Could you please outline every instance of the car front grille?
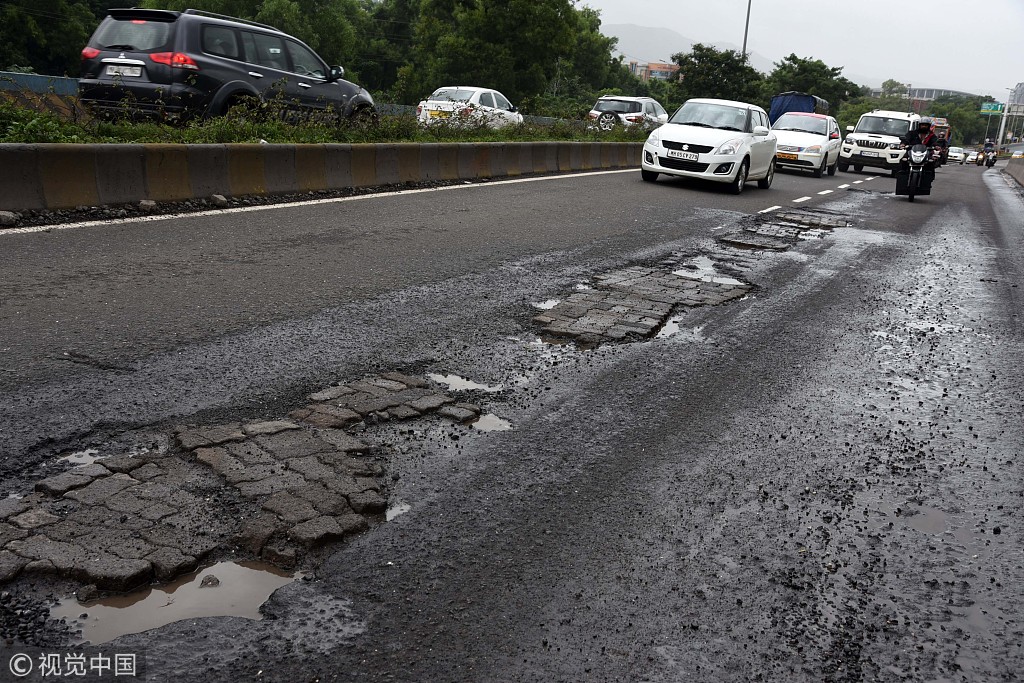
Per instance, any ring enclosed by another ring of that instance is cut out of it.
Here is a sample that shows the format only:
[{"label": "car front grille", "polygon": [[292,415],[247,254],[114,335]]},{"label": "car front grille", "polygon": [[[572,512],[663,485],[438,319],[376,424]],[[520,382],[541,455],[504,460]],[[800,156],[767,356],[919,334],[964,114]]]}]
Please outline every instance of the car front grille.
[{"label": "car front grille", "polygon": [[663,140],[661,145],[665,148],[680,151],[687,151],[700,154],[711,152],[713,148],[710,146],[682,143],[673,141]]},{"label": "car front grille", "polygon": [[793,153],[799,152],[800,148],[796,146],[784,145],[777,145],[777,151]]},{"label": "car front grille", "polygon": [[661,166],[670,169],[691,172],[704,173],[708,168],[710,164],[698,162],[664,157],[659,157],[659,162]]},{"label": "car front grille", "polygon": [[874,140],[868,140],[863,139],[859,140],[855,140],[854,144],[864,148],[885,149],[889,148],[889,143],[884,141]]}]

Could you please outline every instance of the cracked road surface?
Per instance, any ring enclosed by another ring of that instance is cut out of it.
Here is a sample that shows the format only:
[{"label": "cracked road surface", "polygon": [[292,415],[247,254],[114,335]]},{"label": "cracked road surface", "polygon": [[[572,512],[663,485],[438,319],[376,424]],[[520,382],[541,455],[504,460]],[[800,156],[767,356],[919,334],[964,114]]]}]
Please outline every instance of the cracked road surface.
[{"label": "cracked road surface", "polygon": [[[237,617],[189,619],[117,639],[108,646],[144,651],[152,680],[565,681],[1012,681],[1022,667],[1021,408],[1022,195],[997,170],[942,168],[934,196],[912,205],[891,196],[891,179],[847,173],[826,180],[780,173],[772,190],[733,196],[678,180],[643,184],[636,173],[591,174],[325,205],[3,236],[3,385],[3,494],[29,495],[43,481],[69,476],[66,456],[91,449],[100,465],[149,451],[203,468],[203,486],[218,497],[217,520],[254,504],[283,523],[301,526],[323,511],[307,498],[232,498],[241,480],[206,432],[182,431],[180,425],[258,430],[339,429],[376,482],[368,511],[390,508],[362,529],[306,551],[320,537],[300,536],[293,559],[306,576],[274,592],[258,621]],[[429,377],[462,377],[466,388],[424,381],[437,400],[416,415],[393,406],[359,412],[337,386],[406,376],[405,391]],[[48,492],[51,518],[12,511],[5,551],[17,555],[31,529],[65,523],[89,482]],[[0,601],[5,653],[25,642],[60,648],[75,639],[67,624],[24,625],[6,604]],[[24,605],[81,588],[80,580],[59,573],[14,576],[4,589]],[[226,540],[208,551],[209,562],[250,552]],[[491,431],[475,427],[479,413],[506,421],[510,429]],[[792,201],[842,183],[848,189],[791,206]],[[320,473],[321,457],[295,465]]]}]

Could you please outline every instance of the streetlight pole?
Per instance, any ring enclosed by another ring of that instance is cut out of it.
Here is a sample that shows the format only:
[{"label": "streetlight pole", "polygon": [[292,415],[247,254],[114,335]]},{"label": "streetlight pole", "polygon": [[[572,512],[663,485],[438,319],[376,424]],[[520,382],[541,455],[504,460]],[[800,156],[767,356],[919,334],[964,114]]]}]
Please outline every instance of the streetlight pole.
[{"label": "streetlight pole", "polygon": [[747,39],[749,28],[749,24],[752,0],[748,0],[748,5],[746,17],[746,21],[744,35],[742,52],[744,61],[748,60],[747,59]]},{"label": "streetlight pole", "polygon": [[1005,127],[1010,105],[1010,100],[1013,92],[1013,88],[1005,88],[1011,92],[1008,94],[999,129],[999,131],[996,143],[996,149],[997,153],[1002,149],[1005,136]]}]

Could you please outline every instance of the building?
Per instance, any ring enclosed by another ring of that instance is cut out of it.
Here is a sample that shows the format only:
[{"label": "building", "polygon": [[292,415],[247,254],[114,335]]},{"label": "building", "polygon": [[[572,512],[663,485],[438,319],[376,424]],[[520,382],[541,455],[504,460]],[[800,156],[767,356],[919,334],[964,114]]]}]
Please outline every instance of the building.
[{"label": "building", "polygon": [[644,81],[655,80],[669,81],[678,78],[679,65],[672,63],[660,63],[656,62],[644,63],[640,63],[636,61],[630,61],[628,67],[631,73],[635,75]]},{"label": "building", "polygon": [[[955,96],[970,97],[974,97],[978,95],[966,92],[947,89],[923,88],[918,88],[908,87],[906,94],[907,99],[930,101],[943,97]],[[871,97],[880,97],[882,94],[882,88],[873,88],[871,91]]]}]

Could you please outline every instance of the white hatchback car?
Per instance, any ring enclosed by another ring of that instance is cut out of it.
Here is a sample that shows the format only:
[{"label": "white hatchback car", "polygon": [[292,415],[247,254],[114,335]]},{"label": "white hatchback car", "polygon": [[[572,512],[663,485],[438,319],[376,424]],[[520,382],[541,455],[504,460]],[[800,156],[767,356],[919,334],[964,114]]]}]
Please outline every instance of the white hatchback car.
[{"label": "white hatchback car", "polygon": [[964,164],[966,157],[966,151],[961,147],[948,147],[947,152],[947,163],[955,163]]},{"label": "white hatchback car", "polygon": [[660,174],[697,178],[728,184],[733,194],[741,193],[747,180],[757,180],[760,188],[768,189],[774,178],[776,163],[776,137],[768,127],[768,115],[759,106],[735,101],[711,99],[692,99],[687,101],[671,116],[666,124],[651,133],[644,144],[641,171],[642,180],[654,182]]},{"label": "white hatchback car", "polygon": [[430,125],[440,123],[465,126],[482,126],[496,128],[523,123],[523,117],[504,95],[496,90],[469,86],[446,86],[436,90],[417,105],[417,118],[422,125]]},{"label": "white hatchback car", "polygon": [[814,172],[814,177],[820,178],[827,172],[830,176],[835,175],[839,159],[841,138],[839,126],[835,118],[822,114],[799,112],[789,112],[781,115],[771,127],[777,139],[777,151],[776,158],[778,166]]}]

